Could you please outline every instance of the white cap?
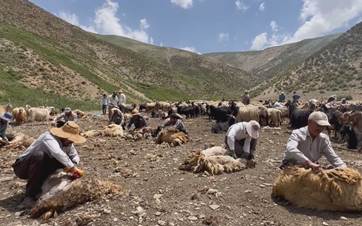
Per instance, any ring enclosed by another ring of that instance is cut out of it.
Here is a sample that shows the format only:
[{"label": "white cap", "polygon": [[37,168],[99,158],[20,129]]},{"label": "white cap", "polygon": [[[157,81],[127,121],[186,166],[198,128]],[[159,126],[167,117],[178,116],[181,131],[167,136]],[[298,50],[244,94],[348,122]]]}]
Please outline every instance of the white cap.
[{"label": "white cap", "polygon": [[246,128],[247,132],[249,135],[250,136],[254,139],[258,139],[259,137],[260,125],[257,121],[253,120],[249,121],[246,125]]},{"label": "white cap", "polygon": [[328,118],[326,114],[320,111],[316,111],[312,113],[311,113],[308,118],[308,120],[314,121],[315,122],[320,126],[331,126],[328,120]]}]

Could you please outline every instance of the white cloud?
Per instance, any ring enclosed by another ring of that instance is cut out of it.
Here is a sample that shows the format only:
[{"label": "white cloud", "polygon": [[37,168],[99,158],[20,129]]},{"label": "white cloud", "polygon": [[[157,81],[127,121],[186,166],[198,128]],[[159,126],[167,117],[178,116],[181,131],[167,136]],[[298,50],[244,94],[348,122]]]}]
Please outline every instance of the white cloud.
[{"label": "white cloud", "polygon": [[123,24],[117,16],[119,5],[118,3],[111,0],[105,0],[104,4],[99,8],[95,12],[95,17],[91,25],[87,26],[81,25],[79,22],[78,16],[74,14],[62,12],[59,13],[59,17],[69,22],[76,26],[78,26],[87,31],[102,34],[109,34],[122,36],[137,40],[143,42],[152,44],[153,40],[146,31],[150,26],[146,18],[142,18],[139,23],[139,29],[133,29]]},{"label": "white cloud", "polygon": [[182,8],[186,9],[191,8],[193,4],[193,0],[171,0],[171,4],[172,3]]},{"label": "white cloud", "polygon": [[140,20],[140,25],[141,29],[145,30],[149,28],[150,26],[145,18],[144,18]]},{"label": "white cloud", "polygon": [[77,15],[73,13],[69,13],[62,11],[60,11],[58,16],[69,23],[74,25],[79,26],[79,20]]},{"label": "white cloud", "polygon": [[188,46],[184,47],[180,48],[180,49],[191,52],[195,53],[200,55],[201,53],[196,50],[196,48]]},{"label": "white cloud", "polygon": [[293,34],[281,33],[279,25],[275,21],[271,21],[270,26],[272,31],[271,35],[265,32],[257,35],[254,39],[251,49],[262,49],[267,47],[300,41],[304,39],[319,37],[331,33],[337,29],[349,26],[349,23],[356,20],[362,16],[362,0],[303,0],[303,6],[300,13],[301,24]]},{"label": "white cloud", "polygon": [[267,34],[266,32],[260,34],[255,37],[252,43],[251,50],[260,50],[264,48],[268,43],[268,39]]},{"label": "white cloud", "polygon": [[276,20],[275,22],[274,20],[270,22],[270,25],[273,32],[278,32],[279,28],[278,23],[277,25]]},{"label": "white cloud", "polygon": [[60,12],[59,12],[58,16],[69,23],[75,26],[77,26],[89,32],[97,33],[94,29],[93,27],[89,26],[85,26],[80,24],[79,19],[77,15],[73,13],[69,13],[62,11]]},{"label": "white cloud", "polygon": [[242,0],[236,0],[235,3],[237,9],[244,12],[249,8]]},{"label": "white cloud", "polygon": [[218,41],[221,42],[225,42],[229,41],[229,33],[219,33],[218,36]]},{"label": "white cloud", "polygon": [[362,15],[362,0],[303,0],[303,5],[300,16],[302,23],[301,25],[293,35],[291,39],[287,42],[293,42],[308,38],[312,38],[324,35],[329,33],[339,28],[343,27],[347,25],[350,20],[357,18]]},{"label": "white cloud", "polygon": [[265,9],[265,2],[262,2],[259,6],[259,10],[262,11],[266,10]]}]

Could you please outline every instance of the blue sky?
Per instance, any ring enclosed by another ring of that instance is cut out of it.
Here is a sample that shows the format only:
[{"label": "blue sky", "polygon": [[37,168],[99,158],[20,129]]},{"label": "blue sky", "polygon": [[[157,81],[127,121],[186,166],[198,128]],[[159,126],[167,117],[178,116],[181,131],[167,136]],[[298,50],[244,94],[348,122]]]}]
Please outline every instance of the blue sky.
[{"label": "blue sky", "polygon": [[344,31],[362,20],[362,0],[30,0],[35,4],[71,23],[85,30],[101,34],[113,34],[127,37],[155,45],[178,48],[200,53],[232,51],[243,51],[264,49],[268,47]]}]

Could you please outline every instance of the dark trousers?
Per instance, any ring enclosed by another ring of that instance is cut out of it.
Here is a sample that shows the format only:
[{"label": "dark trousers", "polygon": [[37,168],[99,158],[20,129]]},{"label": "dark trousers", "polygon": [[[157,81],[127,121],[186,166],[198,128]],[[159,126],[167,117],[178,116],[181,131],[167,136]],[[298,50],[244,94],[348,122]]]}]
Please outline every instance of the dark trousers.
[{"label": "dark trousers", "polygon": [[27,180],[26,191],[26,196],[29,197],[36,198],[37,195],[41,193],[41,188],[47,177],[54,173],[57,169],[64,168],[62,164],[55,159],[50,157],[47,153],[40,151],[34,152],[22,158],[16,160],[16,161],[13,165],[14,172],[19,178]]},{"label": "dark trousers", "polygon": [[105,115],[107,111],[107,105],[102,105],[102,111],[103,115]]},{"label": "dark trousers", "polygon": [[[243,149],[244,143],[246,139],[241,139],[243,140],[235,140],[234,147],[235,147],[234,152],[235,153],[229,153],[234,157],[239,158],[243,158],[249,160],[254,159],[254,153],[256,149],[257,139],[251,139],[250,146],[250,153],[246,153]],[[225,144],[227,149],[230,150],[230,149],[227,142],[227,137],[225,137]]]}]

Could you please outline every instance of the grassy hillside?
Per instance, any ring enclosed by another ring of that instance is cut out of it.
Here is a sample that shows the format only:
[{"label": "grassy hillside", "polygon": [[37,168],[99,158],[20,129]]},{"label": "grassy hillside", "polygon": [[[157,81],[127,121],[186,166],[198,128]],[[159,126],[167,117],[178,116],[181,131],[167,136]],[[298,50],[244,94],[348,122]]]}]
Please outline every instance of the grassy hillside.
[{"label": "grassy hillside", "polygon": [[263,91],[271,92],[280,90],[284,90],[290,92],[293,90],[298,90],[308,96],[327,96],[333,94],[345,96],[349,95],[360,98],[362,97],[362,37],[362,23],[359,23],[348,31],[344,33],[314,54],[303,61],[300,65],[296,66],[286,73],[282,73],[257,88],[256,93]]},{"label": "grassy hillside", "polygon": [[279,74],[283,74],[291,68],[303,62],[307,58],[317,52],[324,47],[337,38],[341,34],[336,34],[318,38],[305,40],[295,43],[278,46],[259,51],[240,52],[224,53],[214,53],[206,54],[206,56],[216,59],[247,71],[253,74],[260,81],[271,78]]},{"label": "grassy hillside", "polygon": [[[28,89],[38,89],[41,95],[53,94],[68,100],[86,104],[97,101],[102,93],[110,93],[120,89],[124,90],[132,102],[139,102],[155,100],[170,100],[226,98],[237,98],[243,90],[252,86],[249,74],[240,69],[228,66],[222,63],[206,59],[199,55],[176,49],[162,48],[145,44],[132,40],[113,36],[111,41],[108,36],[96,36],[69,24],[25,0],[3,0],[0,9],[0,67],[5,74],[12,70],[17,73],[18,83]],[[2,91],[2,100],[9,98],[15,102],[24,99],[19,93],[12,93],[7,90]],[[119,44],[121,39],[124,44]]]}]

